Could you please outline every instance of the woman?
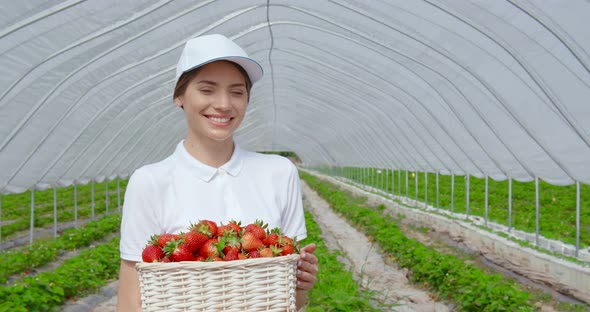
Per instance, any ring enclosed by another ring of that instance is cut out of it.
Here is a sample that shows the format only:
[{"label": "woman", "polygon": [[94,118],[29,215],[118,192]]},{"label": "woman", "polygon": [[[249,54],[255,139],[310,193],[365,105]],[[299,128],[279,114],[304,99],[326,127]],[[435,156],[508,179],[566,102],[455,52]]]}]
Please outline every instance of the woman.
[{"label": "woman", "polygon": [[[141,260],[141,251],[151,235],[158,233],[176,233],[187,230],[189,223],[204,219],[226,223],[233,219],[248,224],[260,219],[268,223],[270,228],[279,227],[288,236],[303,239],[306,235],[298,173],[296,168],[288,159],[274,155],[265,155],[241,150],[233,140],[233,134],[243,120],[249,99],[251,86],[262,77],[262,70],[259,64],[253,60],[235,43],[221,35],[208,35],[189,40],[185,46],[177,66],[176,75],[176,85],[173,97],[175,105],[183,109],[188,127],[185,139],[179,143],[174,153],[163,161],[140,168],[134,172],[128,183],[124,203],[120,245],[121,261],[117,307],[119,311],[140,311],[141,305],[138,275],[134,265]],[[296,301],[298,310],[305,305],[307,291],[315,284],[318,269],[314,243],[301,248],[301,259],[298,264]]]}]

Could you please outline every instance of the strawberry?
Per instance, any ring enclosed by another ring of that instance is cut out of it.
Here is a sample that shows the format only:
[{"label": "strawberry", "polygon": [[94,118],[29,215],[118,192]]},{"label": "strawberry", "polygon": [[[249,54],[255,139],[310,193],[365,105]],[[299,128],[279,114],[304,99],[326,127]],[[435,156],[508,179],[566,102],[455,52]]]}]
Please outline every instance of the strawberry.
[{"label": "strawberry", "polygon": [[190,231],[184,234],[183,237],[186,244],[191,252],[195,253],[196,252],[204,245],[207,240],[209,240],[209,236],[200,232],[198,232],[194,230],[190,230]]},{"label": "strawberry", "polygon": [[254,250],[250,252],[249,251],[248,258],[259,258],[261,257],[259,252],[258,250]]},{"label": "strawberry", "polygon": [[273,245],[274,246],[278,246],[280,237],[277,233],[270,233],[263,241],[264,245],[269,246]]},{"label": "strawberry", "polygon": [[292,244],[285,244],[285,245],[281,247],[281,255],[286,255],[293,254],[295,251],[295,246]]},{"label": "strawberry", "polygon": [[269,246],[271,247],[265,247],[259,252],[261,257],[274,257],[280,254],[281,250],[273,245]]},{"label": "strawberry", "polygon": [[258,249],[263,246],[263,242],[254,235],[253,233],[249,232],[245,232],[242,237],[242,247],[245,251],[250,252]]},{"label": "strawberry", "polygon": [[223,237],[225,241],[225,245],[222,252],[226,253],[231,249],[236,249],[240,250],[242,247],[241,243],[241,239],[232,231],[229,231],[225,233]]},{"label": "strawberry", "polygon": [[243,260],[248,259],[248,256],[241,252],[238,254],[238,260]]},{"label": "strawberry", "polygon": [[169,257],[171,261],[175,262],[186,261],[194,261],[195,258],[192,252],[182,238],[178,240],[173,239],[168,242],[164,248],[164,253],[165,251],[167,257]]},{"label": "strawberry", "polygon": [[232,229],[229,225],[225,225],[221,224],[217,229],[217,233],[216,233],[218,237],[220,237],[226,235],[226,233],[229,234],[234,231]]},{"label": "strawberry", "polygon": [[224,261],[231,261],[238,260],[238,255],[240,254],[239,249],[231,249],[225,254]]},{"label": "strawberry", "polygon": [[256,220],[255,223],[249,224],[244,228],[246,232],[250,232],[254,234],[258,239],[263,240],[265,239],[267,235],[266,232],[266,228],[268,225],[264,223],[264,222],[260,220]]},{"label": "strawberry", "polygon": [[165,247],[168,242],[173,239],[178,240],[180,239],[180,235],[178,234],[165,233],[160,235],[159,236],[157,239],[158,244],[161,248]]},{"label": "strawberry", "polygon": [[208,234],[206,232],[202,232],[202,233],[207,234],[211,238],[217,234],[218,228],[217,224],[215,222],[208,220],[200,220],[198,224],[196,225],[199,226],[201,229],[201,225],[207,226]]},{"label": "strawberry", "polygon": [[293,239],[285,235],[282,235],[279,241],[280,246],[283,246],[289,244],[293,245]]},{"label": "strawberry", "polygon": [[212,238],[207,241],[201,248],[198,253],[198,255],[204,258],[212,258],[221,255],[221,251],[226,243],[222,240],[220,243],[220,239],[216,238]]},{"label": "strawberry", "polygon": [[164,253],[161,248],[158,244],[158,237],[157,235],[153,235],[147,245],[142,252],[142,260],[145,262],[158,262],[164,255]]},{"label": "strawberry", "polygon": [[236,220],[231,220],[228,224],[229,227],[235,232],[237,236],[240,236],[243,230],[241,226],[241,222],[235,221]]}]

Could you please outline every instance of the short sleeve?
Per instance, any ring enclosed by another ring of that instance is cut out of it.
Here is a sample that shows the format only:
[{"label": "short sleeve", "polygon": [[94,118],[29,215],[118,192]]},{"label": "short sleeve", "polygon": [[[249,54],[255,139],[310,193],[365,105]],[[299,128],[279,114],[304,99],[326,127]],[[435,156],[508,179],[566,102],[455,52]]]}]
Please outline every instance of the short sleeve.
[{"label": "short sleeve", "polygon": [[159,232],[157,213],[154,207],[154,197],[153,184],[151,180],[151,176],[145,170],[139,169],[131,176],[127,186],[122,213],[120,248],[120,255],[121,259],[140,262],[142,259],[141,255],[144,247],[152,235]]},{"label": "short sleeve", "polygon": [[289,170],[288,179],[286,187],[286,201],[282,217],[282,225],[283,233],[291,237],[295,237],[297,240],[301,240],[307,237],[307,233],[306,229],[302,199],[300,180],[296,166],[289,161]]}]

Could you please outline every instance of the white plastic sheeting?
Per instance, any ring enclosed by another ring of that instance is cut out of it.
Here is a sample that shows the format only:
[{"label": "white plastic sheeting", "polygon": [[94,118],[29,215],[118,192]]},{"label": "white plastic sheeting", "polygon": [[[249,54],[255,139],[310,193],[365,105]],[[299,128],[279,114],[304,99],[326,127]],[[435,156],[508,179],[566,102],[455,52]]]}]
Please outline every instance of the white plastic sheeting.
[{"label": "white plastic sheeting", "polygon": [[264,66],[265,76],[254,88],[247,116],[235,139],[245,148],[255,150],[293,150],[309,165],[366,166],[485,176],[500,180],[509,176],[524,182],[538,177],[553,184],[590,183],[590,39],[589,30],[590,3],[584,0],[552,1],[353,0],[265,1],[244,0],[196,1],[171,0],[129,1],[107,0],[25,0],[0,2],[0,193],[21,192],[34,186],[63,185],[127,176],[141,165],[167,157],[186,131],[182,112],[171,103],[175,64],[186,39],[203,34],[220,33],[232,38]]}]

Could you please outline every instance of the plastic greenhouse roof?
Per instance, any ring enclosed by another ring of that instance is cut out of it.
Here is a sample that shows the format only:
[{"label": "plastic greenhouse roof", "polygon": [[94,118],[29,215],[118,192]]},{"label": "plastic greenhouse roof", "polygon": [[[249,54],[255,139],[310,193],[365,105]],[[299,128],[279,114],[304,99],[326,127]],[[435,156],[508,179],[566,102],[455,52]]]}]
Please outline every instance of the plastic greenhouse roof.
[{"label": "plastic greenhouse roof", "polygon": [[241,0],[205,1],[25,0],[0,3],[0,193],[22,192],[26,189],[127,177],[138,167],[167,157],[185,133],[184,115],[171,101],[175,63],[187,38],[215,32],[231,37],[263,65],[265,76],[254,87],[246,118],[235,137],[238,144],[250,150],[293,150],[308,165],[365,166],[414,170],[527,181],[537,177],[554,184],[590,183],[590,36],[588,30],[589,0],[539,1],[348,0],[268,1]]}]

